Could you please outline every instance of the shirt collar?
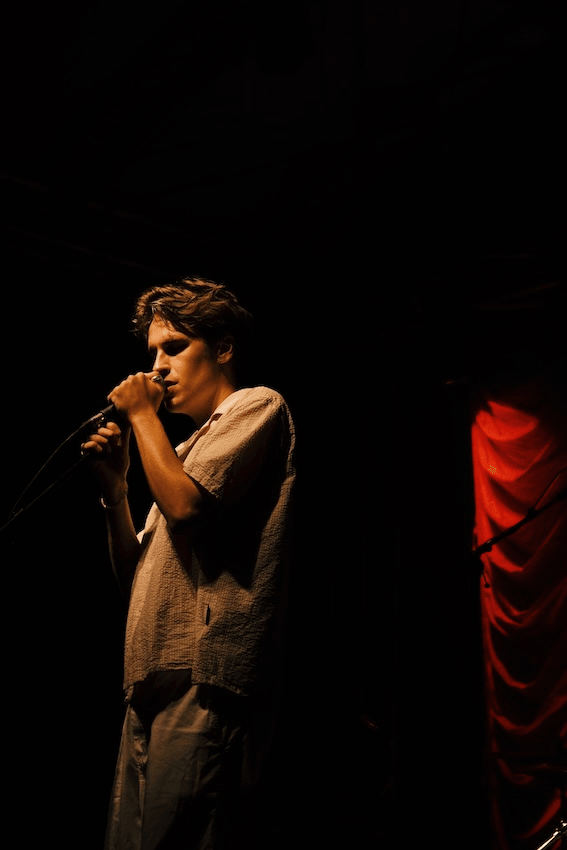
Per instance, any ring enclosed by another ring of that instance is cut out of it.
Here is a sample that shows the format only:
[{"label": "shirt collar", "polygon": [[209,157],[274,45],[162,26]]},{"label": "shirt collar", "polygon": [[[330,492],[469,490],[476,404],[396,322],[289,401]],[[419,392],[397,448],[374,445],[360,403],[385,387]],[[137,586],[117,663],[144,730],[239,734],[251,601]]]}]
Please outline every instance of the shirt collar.
[{"label": "shirt collar", "polygon": [[237,390],[232,393],[224,399],[224,400],[216,409],[208,421],[209,423],[213,420],[217,420],[222,415],[230,411],[235,405],[245,390]]},{"label": "shirt collar", "polygon": [[220,403],[211,416],[204,424],[191,435],[188,440],[178,446],[177,450],[180,458],[187,454],[189,450],[195,443],[198,439],[212,429],[220,417],[224,414],[228,413],[236,404],[241,396],[247,390],[237,390],[232,393]]}]

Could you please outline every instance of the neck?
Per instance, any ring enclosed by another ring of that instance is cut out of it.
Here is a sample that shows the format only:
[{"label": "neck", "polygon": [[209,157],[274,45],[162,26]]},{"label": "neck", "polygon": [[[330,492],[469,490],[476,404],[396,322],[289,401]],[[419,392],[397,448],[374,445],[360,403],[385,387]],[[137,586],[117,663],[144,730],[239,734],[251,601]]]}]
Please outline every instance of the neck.
[{"label": "neck", "polygon": [[195,423],[198,429],[203,426],[213,414],[220,404],[236,390],[235,384],[226,378],[224,378],[207,401],[207,404],[197,413],[193,417]]}]

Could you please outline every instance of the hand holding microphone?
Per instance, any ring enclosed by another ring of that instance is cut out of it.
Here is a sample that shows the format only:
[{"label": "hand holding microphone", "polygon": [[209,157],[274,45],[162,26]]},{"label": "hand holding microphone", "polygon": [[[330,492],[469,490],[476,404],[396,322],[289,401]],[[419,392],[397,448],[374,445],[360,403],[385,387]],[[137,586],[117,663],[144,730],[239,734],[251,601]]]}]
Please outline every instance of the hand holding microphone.
[{"label": "hand holding microphone", "polygon": [[126,378],[107,396],[112,403],[85,422],[83,428],[90,434],[81,447],[81,453],[105,462],[95,464],[95,471],[103,492],[109,495],[107,501],[111,503],[117,501],[113,495],[120,490],[124,493],[125,481],[129,466],[129,442],[131,427],[131,419],[141,412],[152,410],[156,413],[165,395],[165,384],[161,375],[140,372]]},{"label": "hand holding microphone", "polygon": [[157,412],[164,398],[165,388],[164,380],[161,375],[139,372],[129,376],[116,387],[109,395],[109,399],[113,404],[120,418],[130,423],[135,416],[141,412],[145,413],[150,409]]},{"label": "hand holding microphone", "polygon": [[[155,410],[158,409],[164,397],[166,389],[163,377],[158,374],[151,376],[141,372],[127,378],[112,391],[108,397],[113,402],[83,422],[81,429],[85,431],[90,427],[95,431],[99,425],[104,424],[109,420],[116,420],[123,421],[128,419],[127,411],[132,400],[136,400],[136,393],[131,391],[142,389],[142,394],[137,399],[153,401]],[[154,393],[150,394],[148,389],[145,385],[147,378],[151,383],[160,385],[162,391],[158,396]],[[136,380],[136,387],[133,386]],[[126,413],[122,412],[123,408]]]}]

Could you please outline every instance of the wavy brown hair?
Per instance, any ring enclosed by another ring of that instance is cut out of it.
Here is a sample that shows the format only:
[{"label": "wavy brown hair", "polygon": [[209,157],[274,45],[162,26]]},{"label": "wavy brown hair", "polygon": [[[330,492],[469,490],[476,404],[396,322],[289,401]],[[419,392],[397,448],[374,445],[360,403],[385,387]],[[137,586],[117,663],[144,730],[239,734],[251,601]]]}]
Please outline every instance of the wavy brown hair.
[{"label": "wavy brown hair", "polygon": [[204,278],[185,278],[176,283],[153,287],[142,293],[135,306],[133,321],[135,333],[146,339],[151,322],[157,316],[180,332],[188,336],[202,338],[211,350],[223,339],[230,338],[233,344],[233,363],[240,380],[246,371],[250,362],[253,330],[253,319],[250,313],[241,306],[236,296],[223,285]]}]

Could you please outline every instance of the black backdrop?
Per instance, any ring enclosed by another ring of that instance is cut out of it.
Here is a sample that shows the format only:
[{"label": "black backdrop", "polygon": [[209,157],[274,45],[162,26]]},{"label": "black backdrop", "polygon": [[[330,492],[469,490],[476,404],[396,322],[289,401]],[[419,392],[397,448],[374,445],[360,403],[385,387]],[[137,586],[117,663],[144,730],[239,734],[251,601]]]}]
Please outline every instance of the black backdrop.
[{"label": "black backdrop", "polygon": [[[411,846],[425,838],[440,847],[459,847],[459,829],[486,847],[476,575],[461,562],[470,544],[472,513],[468,402],[477,377],[512,368],[509,341],[521,363],[523,334],[563,312],[563,174],[559,127],[564,44],[560,4],[502,3],[487,9],[479,2],[435,6],[298,2],[274,7],[272,19],[255,2],[209,4],[112,5],[14,10],[8,24],[3,187],[8,221],[2,305],[4,325],[3,516],[51,451],[100,406],[116,381],[147,362],[128,329],[132,302],[144,287],[189,273],[225,280],[257,315],[259,380],[279,388],[292,406],[299,434],[297,534],[286,700],[271,769],[266,813],[275,847],[323,845],[336,835],[357,846]],[[62,846],[99,846],[122,714],[120,686],[123,615],[105,552],[104,523],[91,482],[81,473],[1,536],[5,584],[5,733],[10,742],[11,809],[28,844],[49,837]],[[48,485],[75,458],[73,442],[42,480]],[[136,513],[141,521],[149,497],[136,467]],[[166,421],[174,440],[180,424]]]}]

